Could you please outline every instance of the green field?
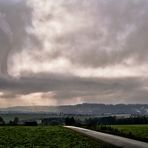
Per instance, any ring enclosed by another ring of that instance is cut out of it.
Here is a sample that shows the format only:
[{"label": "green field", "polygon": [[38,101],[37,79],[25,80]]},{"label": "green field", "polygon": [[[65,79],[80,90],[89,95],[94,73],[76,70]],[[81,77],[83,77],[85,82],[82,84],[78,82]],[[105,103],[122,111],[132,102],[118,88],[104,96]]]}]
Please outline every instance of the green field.
[{"label": "green field", "polygon": [[130,134],[133,136],[130,136],[136,139],[137,138],[141,139],[139,138],[144,139],[146,139],[143,141],[148,141],[148,125],[112,125],[111,127],[115,129],[117,129],[121,132],[126,134]]},{"label": "green field", "polygon": [[48,126],[44,127],[40,126],[36,127],[12,127],[6,126],[4,127],[0,127],[0,148],[115,148],[115,147],[104,143],[99,141],[96,141],[70,130],[63,127],[53,126]]}]

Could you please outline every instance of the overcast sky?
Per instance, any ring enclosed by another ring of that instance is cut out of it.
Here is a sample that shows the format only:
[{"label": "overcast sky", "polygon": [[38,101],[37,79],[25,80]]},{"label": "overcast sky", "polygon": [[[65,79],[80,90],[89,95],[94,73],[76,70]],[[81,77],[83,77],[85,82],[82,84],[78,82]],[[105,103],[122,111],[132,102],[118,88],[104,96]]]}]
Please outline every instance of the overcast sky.
[{"label": "overcast sky", "polygon": [[148,103],[148,0],[55,0],[0,0],[0,107],[32,105],[56,105],[86,103],[110,103],[114,104],[121,103]]}]

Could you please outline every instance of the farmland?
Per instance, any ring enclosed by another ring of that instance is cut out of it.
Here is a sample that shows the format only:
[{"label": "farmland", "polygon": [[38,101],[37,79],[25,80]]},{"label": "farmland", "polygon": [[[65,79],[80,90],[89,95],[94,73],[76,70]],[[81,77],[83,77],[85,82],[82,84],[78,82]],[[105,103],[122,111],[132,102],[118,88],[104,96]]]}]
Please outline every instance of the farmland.
[{"label": "farmland", "polygon": [[17,147],[21,148],[25,148],[25,147],[30,148],[34,147],[37,148],[41,148],[45,147],[50,148],[95,148],[114,148],[114,146],[109,145],[99,141],[95,141],[87,137],[81,135],[63,127],[57,126],[44,126],[30,127],[18,126],[14,127],[8,126],[2,126],[4,127],[0,127],[0,148],[13,148]]}]

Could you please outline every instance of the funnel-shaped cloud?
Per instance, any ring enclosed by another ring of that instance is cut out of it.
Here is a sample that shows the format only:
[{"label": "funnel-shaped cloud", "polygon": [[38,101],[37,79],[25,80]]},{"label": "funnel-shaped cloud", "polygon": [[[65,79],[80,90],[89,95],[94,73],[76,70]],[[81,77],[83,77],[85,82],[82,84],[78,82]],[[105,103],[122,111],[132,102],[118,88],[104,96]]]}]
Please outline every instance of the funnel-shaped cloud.
[{"label": "funnel-shaped cloud", "polygon": [[10,67],[12,67],[12,65],[13,64],[9,63],[9,59],[14,52],[20,52],[23,48],[26,42],[27,38],[29,38],[29,36],[27,33],[26,29],[29,24],[31,25],[30,15],[31,15],[29,8],[27,6],[26,2],[22,0],[9,0],[3,1],[5,0],[0,0],[0,68],[0,73],[3,75],[8,75],[8,65],[12,64],[11,65]]},{"label": "funnel-shaped cloud", "polygon": [[6,76],[7,72],[7,61],[8,55],[12,47],[11,48],[12,37],[12,33],[9,25],[6,21],[4,16],[2,16],[4,15],[0,13],[0,74],[5,74]]}]

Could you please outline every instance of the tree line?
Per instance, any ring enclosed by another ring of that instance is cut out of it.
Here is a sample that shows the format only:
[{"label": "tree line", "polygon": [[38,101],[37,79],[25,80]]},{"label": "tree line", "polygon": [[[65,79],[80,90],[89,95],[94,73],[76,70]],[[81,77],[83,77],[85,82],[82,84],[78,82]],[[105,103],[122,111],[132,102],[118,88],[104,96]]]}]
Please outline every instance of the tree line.
[{"label": "tree line", "polygon": [[67,125],[71,125],[80,126],[78,125],[82,126],[81,125],[90,127],[94,127],[98,125],[123,125],[138,124],[148,124],[148,117],[146,116],[142,116],[132,117],[132,116],[128,118],[118,118],[114,116],[115,117],[110,116],[110,117],[93,118],[86,118],[83,122],[82,120],[74,119],[74,117],[67,117],[65,120],[65,124]]},{"label": "tree line", "polygon": [[14,118],[14,120],[10,120],[9,123],[6,123],[2,117],[0,117],[0,123],[1,127],[3,125],[18,125],[19,121],[19,118],[17,117]]},{"label": "tree line", "polygon": [[[142,124],[148,124],[148,117],[146,116],[140,116],[127,118],[120,118],[109,116],[111,117],[91,118],[87,118],[83,120],[76,118],[72,116],[68,117],[68,115],[65,119],[65,117],[61,118],[48,118],[42,119],[42,125],[63,125],[63,124],[67,125],[80,126],[91,127],[95,127],[99,125],[119,125]],[[7,124],[1,116],[0,118],[0,125],[16,125],[20,124],[20,121],[18,117],[16,117],[12,120],[10,120]],[[34,121],[30,121],[30,124],[36,125],[32,122]],[[28,126],[29,122],[28,122],[28,124],[26,120],[26,123]]]}]

